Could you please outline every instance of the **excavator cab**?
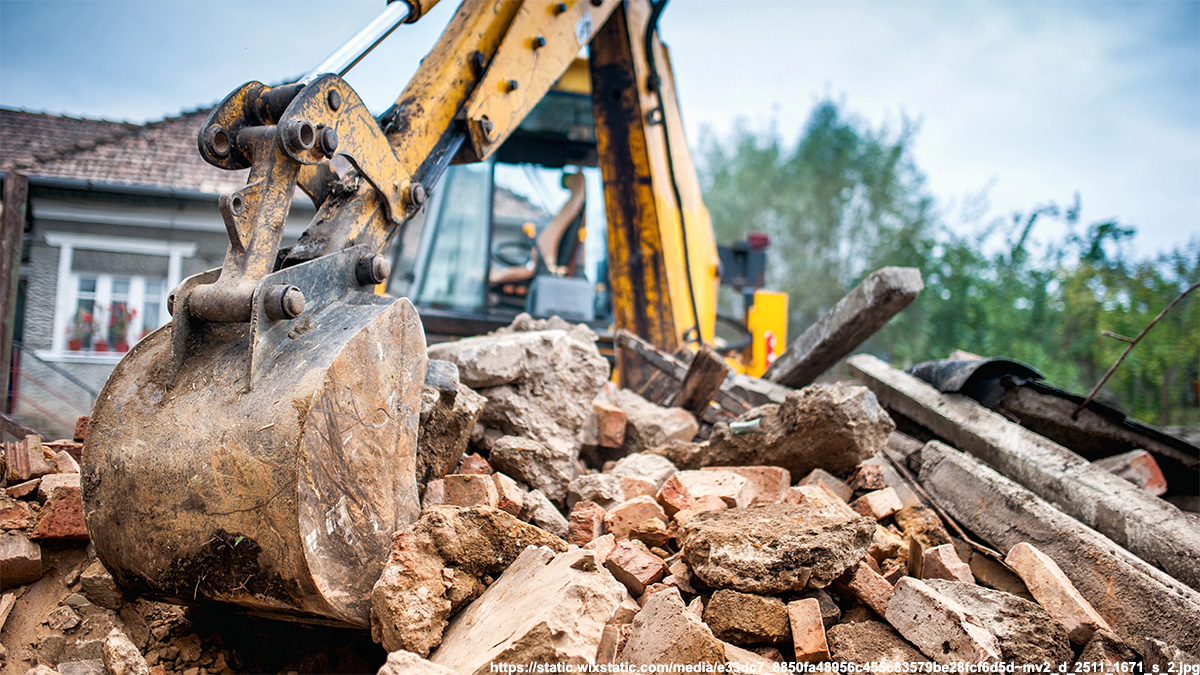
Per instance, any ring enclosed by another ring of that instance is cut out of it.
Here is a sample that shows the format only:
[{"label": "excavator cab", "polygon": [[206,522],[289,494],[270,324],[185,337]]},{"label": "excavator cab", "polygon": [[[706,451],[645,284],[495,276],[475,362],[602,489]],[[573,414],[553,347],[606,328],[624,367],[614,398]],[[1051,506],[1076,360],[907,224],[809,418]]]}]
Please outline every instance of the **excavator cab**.
[{"label": "excavator cab", "polygon": [[510,323],[517,313],[526,312],[538,319],[555,315],[605,331],[612,320],[608,276],[603,182],[597,163],[590,93],[568,90],[581,74],[586,84],[586,60],[579,59],[489,161],[449,166],[421,219],[413,222],[392,249],[393,272],[386,289],[390,295],[409,298],[421,313],[429,339],[474,334]]}]

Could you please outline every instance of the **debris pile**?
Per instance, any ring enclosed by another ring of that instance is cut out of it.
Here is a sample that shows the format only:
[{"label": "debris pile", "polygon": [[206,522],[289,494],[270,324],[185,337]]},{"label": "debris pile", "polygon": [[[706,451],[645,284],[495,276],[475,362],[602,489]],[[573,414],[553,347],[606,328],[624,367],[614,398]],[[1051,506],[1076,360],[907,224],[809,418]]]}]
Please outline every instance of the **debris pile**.
[{"label": "debris pile", "polygon": [[[1189,558],[1196,520],[1157,505],[1161,479],[1142,456],[1083,468],[1031,458],[980,457],[1005,475],[938,439],[1001,450],[1011,436],[970,431],[980,414],[952,417],[964,403],[932,401],[937,413],[923,416],[880,381],[906,375],[858,356],[850,363],[869,385],[812,383],[799,390],[729,374],[706,353],[668,355],[627,335],[617,337],[627,364],[650,363],[652,373],[635,392],[609,383],[610,368],[587,327],[523,317],[497,333],[431,347],[416,463],[422,491],[420,516],[394,535],[391,553],[371,595],[371,631],[299,625],[141,599],[119,587],[84,543],[76,464],[33,439],[6,445],[0,574],[7,592],[0,601],[5,672],[205,675],[238,672],[490,673],[496,664],[723,664],[774,673],[781,663],[853,662],[883,673],[909,663],[985,662],[1110,672],[1194,662],[1200,651],[1200,600],[1188,574],[1197,559],[1165,560],[1163,536],[1180,558]],[[1074,494],[1145,492],[1121,507],[1101,498],[1088,513],[1067,508]],[[895,429],[929,432],[931,419],[952,420],[919,441]],[[1028,480],[1061,495],[1052,500],[1023,485]],[[52,550],[46,565],[38,542]]]}]

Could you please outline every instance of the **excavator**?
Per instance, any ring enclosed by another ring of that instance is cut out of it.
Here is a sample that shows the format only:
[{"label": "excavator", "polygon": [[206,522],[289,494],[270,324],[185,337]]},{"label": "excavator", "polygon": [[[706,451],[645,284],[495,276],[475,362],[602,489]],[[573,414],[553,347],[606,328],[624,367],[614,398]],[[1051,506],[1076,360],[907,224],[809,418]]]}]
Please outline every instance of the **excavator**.
[{"label": "excavator", "polygon": [[[507,323],[520,311],[590,323],[604,335],[625,329],[667,352],[712,346],[741,371],[759,375],[786,334],[786,296],[761,289],[763,237],[718,250],[684,135],[667,52],[656,29],[667,0],[465,0],[392,108],[375,117],[342,77],[366,52],[400,25],[420,20],[438,0],[397,0],[354,38],[296,83],[271,86],[249,81],[215,106],[198,135],[198,151],[212,166],[250,170],[246,184],[218,198],[230,242],[222,267],[187,278],[169,296],[172,321],[142,340],[117,365],[95,403],[81,474],[85,519],[99,557],[121,585],[149,596],[182,603],[216,602],[268,617],[359,627],[369,626],[371,589],[388,557],[394,532],[417,519],[421,487],[415,475],[420,397],[427,378],[427,341],[483,332]],[[318,208],[296,245],[281,249],[284,222],[298,187]],[[723,279],[744,297],[741,319],[718,318],[718,291]],[[646,377],[617,350],[615,371],[624,384]],[[734,324],[735,339],[721,337],[720,323]]]}]

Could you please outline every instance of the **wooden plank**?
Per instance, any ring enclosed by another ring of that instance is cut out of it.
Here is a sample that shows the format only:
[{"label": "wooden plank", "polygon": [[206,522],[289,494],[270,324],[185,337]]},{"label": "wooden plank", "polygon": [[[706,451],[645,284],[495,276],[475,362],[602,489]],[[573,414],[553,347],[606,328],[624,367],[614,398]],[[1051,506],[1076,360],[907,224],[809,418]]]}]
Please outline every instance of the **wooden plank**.
[{"label": "wooden plank", "polygon": [[1046,501],[969,456],[934,440],[922,449],[919,482],[934,501],[973,532],[1004,553],[1020,542],[1030,543],[1055,560],[1083,596],[1108,620],[1119,636],[1133,645],[1140,645],[1145,637],[1152,637],[1200,654],[1200,594],[1157,570],[1116,543],[1059,511]]},{"label": "wooden plank", "polygon": [[795,388],[805,387],[868,339],[915,299],[923,288],[923,283],[919,270],[905,267],[885,267],[873,273],[836,303],[824,316],[806,330],[773,362],[764,375],[765,379]]},{"label": "wooden plank", "polygon": [[[662,372],[677,382],[683,382],[687,372],[687,366],[675,357],[665,353],[628,331],[618,330],[615,337],[615,343],[618,349],[625,349],[629,355],[638,357],[644,362]],[[728,385],[723,385],[713,399],[720,408],[734,415],[738,415],[750,409],[751,405],[727,390]]]},{"label": "wooden plank", "polygon": [[0,213],[0,288],[0,316],[3,322],[0,338],[0,412],[8,411],[8,384],[12,351],[12,343],[23,238],[27,211],[28,177],[22,174],[9,172],[4,178],[2,209]]},{"label": "wooden plank", "polygon": [[1012,422],[962,395],[943,395],[928,384],[869,355],[857,355],[848,361],[851,371],[873,391],[883,405],[911,419],[958,448],[974,456],[1137,555],[1194,588],[1200,588],[1200,531],[1189,516],[1173,505],[1155,497],[1059,445]]},{"label": "wooden plank", "polygon": [[39,439],[43,437],[37,431],[4,413],[0,412],[0,430],[19,440],[23,439],[30,435],[37,436]]},{"label": "wooden plank", "polygon": [[719,392],[730,370],[729,366],[716,352],[705,344],[695,355],[690,364],[682,381],[682,388],[676,393],[672,404],[689,411],[698,416],[702,415],[713,399]]}]

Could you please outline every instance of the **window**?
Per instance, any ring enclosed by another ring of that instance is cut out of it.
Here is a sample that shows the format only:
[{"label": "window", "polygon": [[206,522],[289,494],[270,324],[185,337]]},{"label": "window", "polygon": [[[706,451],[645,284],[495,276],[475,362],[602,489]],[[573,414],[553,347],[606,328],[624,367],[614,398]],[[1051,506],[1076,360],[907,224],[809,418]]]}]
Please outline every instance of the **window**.
[{"label": "window", "polygon": [[167,291],[167,280],[133,276],[120,276],[104,274],[72,274],[76,281],[70,286],[75,292],[70,323],[67,327],[67,352],[123,352],[151,331],[165,323],[167,317],[163,316]]}]

